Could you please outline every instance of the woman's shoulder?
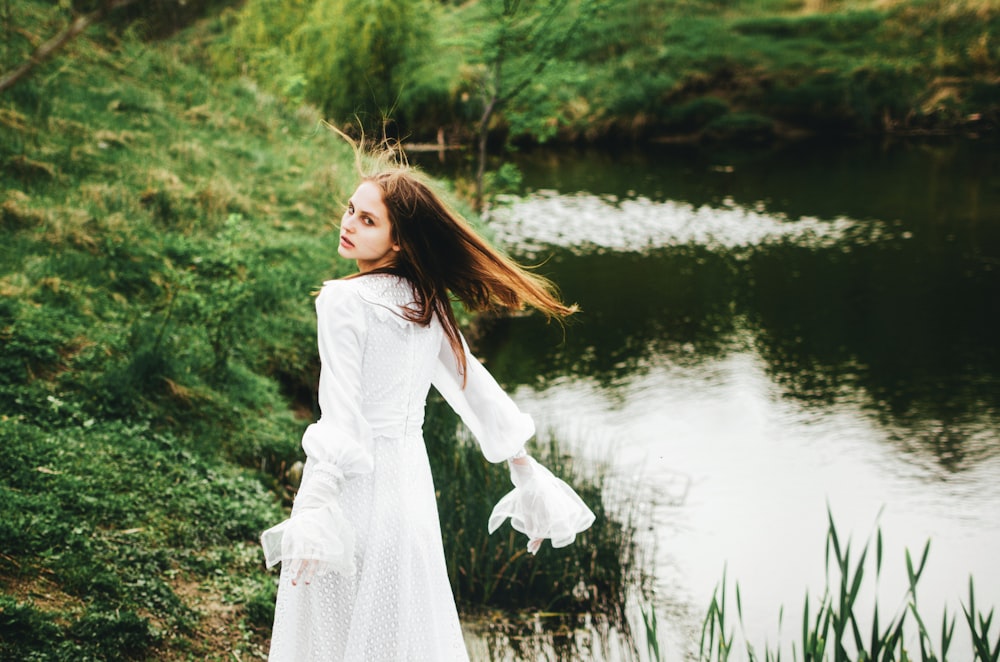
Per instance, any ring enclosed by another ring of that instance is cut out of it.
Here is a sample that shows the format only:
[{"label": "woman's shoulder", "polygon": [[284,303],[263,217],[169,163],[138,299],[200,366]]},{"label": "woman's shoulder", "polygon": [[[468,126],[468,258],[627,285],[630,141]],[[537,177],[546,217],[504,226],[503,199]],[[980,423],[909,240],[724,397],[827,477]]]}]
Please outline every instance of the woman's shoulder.
[{"label": "woman's shoulder", "polygon": [[343,279],[333,279],[324,281],[317,295],[317,302],[322,301],[347,301],[359,299],[359,290],[353,278],[345,278]]},{"label": "woman's shoulder", "polygon": [[377,309],[391,311],[394,317],[398,316],[400,311],[412,303],[414,298],[413,289],[409,281],[402,277],[386,273],[366,274],[340,279],[325,281],[317,300],[317,305],[330,303],[339,308],[352,308],[356,310],[369,306]]},{"label": "woman's shoulder", "polygon": [[323,285],[320,293],[328,293],[337,296],[352,296],[375,302],[407,302],[413,299],[413,287],[407,279],[391,273],[375,273],[373,274],[360,274],[338,279],[326,280]]}]

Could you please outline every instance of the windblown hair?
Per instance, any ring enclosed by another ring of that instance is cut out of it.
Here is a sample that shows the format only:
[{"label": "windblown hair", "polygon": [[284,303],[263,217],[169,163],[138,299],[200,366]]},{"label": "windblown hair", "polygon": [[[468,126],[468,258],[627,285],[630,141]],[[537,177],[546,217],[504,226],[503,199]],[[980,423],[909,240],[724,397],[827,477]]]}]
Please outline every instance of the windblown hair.
[{"label": "windblown hair", "polygon": [[[467,366],[458,327],[451,304],[454,297],[470,311],[537,309],[548,317],[561,319],[577,311],[577,307],[562,302],[553,283],[540,275],[531,272],[492,246],[475,232],[465,219],[448,205],[425,177],[406,163],[398,150],[387,144],[375,152],[366,152],[363,147],[335,128],[331,127],[352,145],[363,181],[371,182],[379,188],[388,211],[394,240],[400,247],[395,263],[386,270],[407,278],[413,286],[415,303],[404,314],[411,321],[427,326],[436,314],[441,322],[464,378]],[[365,159],[371,164],[366,172]]]}]

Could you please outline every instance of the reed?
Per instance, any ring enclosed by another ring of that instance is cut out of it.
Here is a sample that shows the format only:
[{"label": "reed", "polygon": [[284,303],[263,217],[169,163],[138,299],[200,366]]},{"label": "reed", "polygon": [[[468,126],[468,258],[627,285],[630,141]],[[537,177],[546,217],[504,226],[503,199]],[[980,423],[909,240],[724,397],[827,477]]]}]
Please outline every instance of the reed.
[{"label": "reed", "polygon": [[[852,556],[851,542],[842,543],[830,513],[826,545],[827,584],[813,612],[809,593],[805,598],[802,612],[800,641],[790,643],[792,659],[807,662],[843,662],[856,660],[866,662],[946,662],[954,640],[956,619],[944,610],[936,649],[925,619],[920,613],[917,602],[917,586],[928,561],[930,540],[925,545],[917,563],[906,550],[905,561],[909,585],[903,604],[884,622],[886,611],[880,608],[877,590],[870,620],[865,622],[857,599],[866,577],[873,577],[876,589],[882,570],[884,548],[881,529],[876,529],[873,559],[870,555],[873,540],[869,540]],[[730,623],[726,597],[730,590],[724,570],[721,582],[715,589],[703,624],[698,659],[704,662],[721,662],[742,647],[741,659],[780,662],[785,647],[780,641],[772,647],[766,646],[759,652],[746,637],[742,614],[739,585],[735,583],[736,623]],[[1000,653],[1000,633],[993,633],[992,623],[993,609],[986,614],[976,610],[973,579],[969,578],[969,604],[962,604],[975,662],[996,662]],[[919,650],[910,650],[907,646],[913,632],[915,627]],[[740,645],[737,644],[737,623],[740,630]],[[782,616],[779,612],[779,633]],[[655,620],[654,629],[649,635],[655,637]]]}]

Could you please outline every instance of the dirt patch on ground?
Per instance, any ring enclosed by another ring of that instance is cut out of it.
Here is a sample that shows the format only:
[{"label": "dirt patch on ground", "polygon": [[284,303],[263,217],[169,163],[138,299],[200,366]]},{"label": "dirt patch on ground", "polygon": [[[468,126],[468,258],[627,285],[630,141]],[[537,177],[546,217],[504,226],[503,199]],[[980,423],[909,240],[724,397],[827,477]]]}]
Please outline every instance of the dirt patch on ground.
[{"label": "dirt patch on ground", "polygon": [[62,626],[67,625],[72,616],[81,614],[85,609],[85,604],[81,599],[65,593],[51,577],[51,571],[44,569],[31,571],[29,576],[21,576],[22,568],[16,560],[4,554],[0,554],[0,592],[13,598],[20,603],[27,603],[40,612],[52,615],[52,622]]},{"label": "dirt patch on ground", "polygon": [[220,594],[196,578],[177,576],[169,583],[177,596],[198,618],[193,632],[189,633],[181,640],[167,641],[163,649],[163,660],[187,660],[194,656],[207,660],[227,660],[234,661],[267,659],[267,641],[259,634],[247,629],[244,623],[244,611],[240,605],[225,601]]}]

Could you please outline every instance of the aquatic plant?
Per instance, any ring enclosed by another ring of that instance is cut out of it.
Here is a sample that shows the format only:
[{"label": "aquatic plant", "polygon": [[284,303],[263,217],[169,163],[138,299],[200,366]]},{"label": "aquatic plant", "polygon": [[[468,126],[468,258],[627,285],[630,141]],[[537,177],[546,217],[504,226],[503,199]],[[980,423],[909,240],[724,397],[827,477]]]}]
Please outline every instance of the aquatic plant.
[{"label": "aquatic plant", "polygon": [[[917,585],[926,565],[931,541],[926,543],[916,565],[909,551],[904,552],[909,586],[905,603],[893,613],[887,623],[879,620],[885,616],[876,594],[870,620],[866,621],[858,606],[857,598],[872,560],[869,556],[872,540],[867,541],[856,555],[852,555],[850,540],[843,546],[831,513],[827,513],[829,521],[826,545],[827,586],[817,603],[813,604],[808,593],[803,604],[800,641],[790,643],[792,658],[806,662],[846,662],[851,659],[872,662],[900,662],[914,660],[925,662],[946,662],[954,639],[955,617],[949,618],[946,608],[943,613],[937,650],[917,606]],[[703,622],[698,658],[705,662],[722,662],[738,652],[735,624],[730,623],[726,602],[729,588],[725,571],[716,589]],[[976,662],[995,662],[1000,654],[1000,633],[992,633],[992,609],[986,615],[976,610],[972,577],[969,581],[969,603],[961,605],[968,624],[971,648]],[[746,639],[739,585],[735,583],[736,619],[741,631],[742,659],[780,662],[788,642],[763,647],[761,653]],[[881,528],[875,533],[874,564],[874,581],[877,588],[883,561],[883,542]],[[919,655],[907,648],[908,638],[906,628],[911,615],[918,633]],[[784,609],[778,616],[779,633]]]}]

